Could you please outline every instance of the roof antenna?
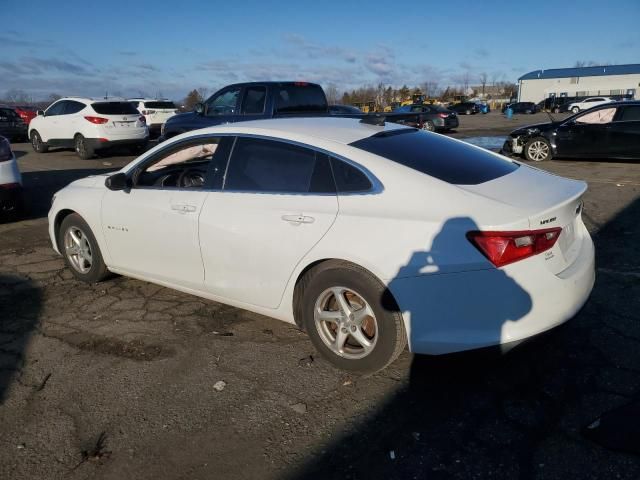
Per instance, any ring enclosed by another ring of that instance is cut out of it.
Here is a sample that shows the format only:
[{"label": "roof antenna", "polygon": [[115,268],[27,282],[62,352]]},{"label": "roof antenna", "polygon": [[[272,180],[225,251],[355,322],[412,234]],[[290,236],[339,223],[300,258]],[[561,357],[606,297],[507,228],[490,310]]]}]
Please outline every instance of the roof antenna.
[{"label": "roof antenna", "polygon": [[363,117],[360,121],[360,123],[361,123],[378,126],[385,126],[386,115],[374,114],[372,115],[367,115]]}]

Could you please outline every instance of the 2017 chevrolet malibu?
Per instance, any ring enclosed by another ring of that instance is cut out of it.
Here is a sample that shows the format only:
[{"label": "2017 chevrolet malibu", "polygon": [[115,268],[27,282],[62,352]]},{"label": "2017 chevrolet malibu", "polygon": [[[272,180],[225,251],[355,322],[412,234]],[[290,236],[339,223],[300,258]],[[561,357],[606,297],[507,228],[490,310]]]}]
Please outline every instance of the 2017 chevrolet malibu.
[{"label": "2017 chevrolet malibu", "polygon": [[556,176],[445,136],[395,124],[373,125],[364,120],[328,118],[262,120],[223,125],[182,134],[152,149],[116,173],[77,180],[56,194],[49,215],[50,240],[77,279],[97,283],[111,272],[149,281],[293,323],[305,329],[316,348],[338,367],[357,372],[374,372],[391,363],[409,343],[411,352],[440,354],[515,342],[547,330],[571,318],[588,299],[594,280],[594,247],[580,216],[585,183]]}]

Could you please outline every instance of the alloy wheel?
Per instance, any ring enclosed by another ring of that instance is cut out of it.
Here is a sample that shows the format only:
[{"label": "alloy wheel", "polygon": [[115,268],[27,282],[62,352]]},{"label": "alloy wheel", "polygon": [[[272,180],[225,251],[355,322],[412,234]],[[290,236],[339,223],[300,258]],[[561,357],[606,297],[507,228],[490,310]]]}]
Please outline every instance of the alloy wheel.
[{"label": "alloy wheel", "polygon": [[538,140],[531,143],[528,148],[528,155],[532,160],[537,161],[542,161],[549,157],[549,145],[543,141]]},{"label": "alloy wheel", "polygon": [[372,308],[360,294],[346,287],[337,286],[327,289],[321,293],[315,303],[314,310],[315,325],[322,341],[333,353],[341,357],[352,360],[364,358],[374,350],[378,337],[378,324]]},{"label": "alloy wheel", "polygon": [[65,255],[66,255],[71,266],[80,273],[85,274],[90,271],[93,261],[91,245],[85,233],[79,228],[75,226],[71,226],[65,233],[64,240]]}]

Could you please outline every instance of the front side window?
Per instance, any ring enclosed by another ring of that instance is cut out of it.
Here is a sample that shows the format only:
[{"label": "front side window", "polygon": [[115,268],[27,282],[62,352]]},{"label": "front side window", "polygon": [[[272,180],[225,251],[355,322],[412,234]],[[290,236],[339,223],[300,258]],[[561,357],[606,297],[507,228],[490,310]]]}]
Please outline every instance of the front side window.
[{"label": "front side window", "polygon": [[228,115],[232,115],[236,113],[238,98],[240,94],[240,87],[223,91],[210,99],[207,103],[206,114],[207,116]]},{"label": "front side window", "polygon": [[264,114],[266,97],[266,87],[260,86],[258,87],[250,87],[246,89],[241,109],[243,114]]},{"label": "front side window", "polygon": [[225,190],[267,193],[335,193],[335,187],[327,157],[307,148],[278,141],[243,137],[239,137],[233,149],[224,186]]},{"label": "front side window", "polygon": [[589,112],[577,117],[575,121],[580,124],[606,124],[612,122],[616,112],[617,108],[607,108],[605,109],[600,109],[595,111]]},{"label": "front side window", "polygon": [[50,106],[46,111],[46,116],[55,116],[63,114],[65,107],[66,101],[60,101]]},{"label": "front side window", "polygon": [[150,187],[162,189],[166,188],[201,189],[207,186],[218,188],[213,180],[218,179],[221,184],[229,149],[222,146],[223,139],[218,136],[194,141],[185,142],[169,148],[155,157],[143,166],[134,175],[134,187]]}]

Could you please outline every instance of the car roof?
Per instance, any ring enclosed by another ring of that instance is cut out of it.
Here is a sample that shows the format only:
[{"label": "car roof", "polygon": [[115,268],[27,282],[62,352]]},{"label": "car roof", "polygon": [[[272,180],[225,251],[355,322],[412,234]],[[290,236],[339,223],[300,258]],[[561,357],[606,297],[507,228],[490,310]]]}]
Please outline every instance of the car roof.
[{"label": "car roof", "polygon": [[108,98],[100,97],[90,97],[70,96],[66,96],[68,97],[63,97],[55,101],[66,100],[77,101],[89,103],[114,102],[126,102],[130,100],[128,100],[122,97],[106,97]]},{"label": "car roof", "polygon": [[412,128],[403,125],[387,122],[382,126],[363,123],[358,119],[327,117],[297,117],[293,118],[270,119],[241,122],[198,130],[198,134],[215,133],[252,133],[285,138],[301,136],[332,141],[344,144],[349,144],[381,132]]},{"label": "car roof", "polygon": [[161,102],[159,101],[165,102],[172,101],[166,98],[159,98],[161,99],[155,98],[147,98],[133,97],[135,98],[131,98],[127,99],[127,101],[131,101],[148,102],[156,101],[157,102]]}]

